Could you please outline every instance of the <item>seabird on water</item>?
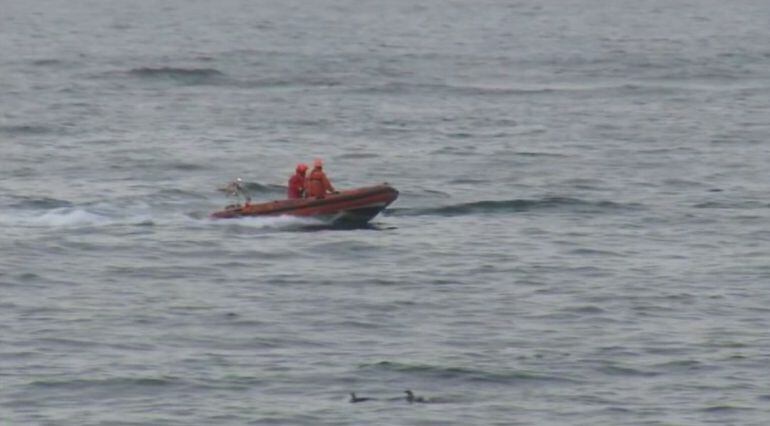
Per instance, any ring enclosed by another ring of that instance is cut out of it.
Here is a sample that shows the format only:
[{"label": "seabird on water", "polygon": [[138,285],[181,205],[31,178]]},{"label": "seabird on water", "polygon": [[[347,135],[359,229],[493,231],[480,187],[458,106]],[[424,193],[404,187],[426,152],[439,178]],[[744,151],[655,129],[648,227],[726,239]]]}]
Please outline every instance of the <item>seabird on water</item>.
[{"label": "seabird on water", "polygon": [[412,403],[423,403],[427,401],[422,397],[420,396],[415,396],[411,390],[406,390],[405,392],[407,396],[406,397],[407,402]]},{"label": "seabird on water", "polygon": [[354,403],[363,402],[371,400],[371,398],[363,397],[357,397],[354,392],[351,392],[350,395],[351,396],[349,400],[350,403]]}]

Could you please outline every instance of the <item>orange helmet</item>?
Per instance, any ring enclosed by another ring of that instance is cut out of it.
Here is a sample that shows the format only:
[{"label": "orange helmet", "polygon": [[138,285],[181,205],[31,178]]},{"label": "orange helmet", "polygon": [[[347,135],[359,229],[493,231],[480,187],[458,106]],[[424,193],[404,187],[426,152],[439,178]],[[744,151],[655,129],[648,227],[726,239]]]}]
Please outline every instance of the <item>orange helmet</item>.
[{"label": "orange helmet", "polygon": [[299,163],[296,167],[296,171],[299,173],[305,173],[308,167],[307,165],[303,163]]},{"label": "orange helmet", "polygon": [[323,166],[323,162],[320,158],[316,158],[314,161],[314,167],[317,168],[322,168]]}]

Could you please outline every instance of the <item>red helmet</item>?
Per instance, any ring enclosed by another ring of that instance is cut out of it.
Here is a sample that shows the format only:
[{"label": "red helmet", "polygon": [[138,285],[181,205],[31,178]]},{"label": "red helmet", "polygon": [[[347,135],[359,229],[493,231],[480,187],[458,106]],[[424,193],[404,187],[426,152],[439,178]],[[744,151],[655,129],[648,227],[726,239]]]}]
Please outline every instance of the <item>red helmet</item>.
[{"label": "red helmet", "polygon": [[299,173],[305,173],[308,167],[307,165],[303,163],[299,163],[296,167],[296,171]]}]

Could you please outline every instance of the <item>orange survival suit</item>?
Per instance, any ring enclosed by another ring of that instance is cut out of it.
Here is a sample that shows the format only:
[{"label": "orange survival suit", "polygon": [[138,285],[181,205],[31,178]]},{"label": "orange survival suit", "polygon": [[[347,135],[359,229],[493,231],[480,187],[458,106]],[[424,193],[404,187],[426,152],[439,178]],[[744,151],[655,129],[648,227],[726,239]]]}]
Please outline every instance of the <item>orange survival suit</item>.
[{"label": "orange survival suit", "polygon": [[334,192],[335,190],[320,166],[316,165],[309,175],[305,180],[305,193],[307,197],[316,197],[323,198],[327,192]]}]

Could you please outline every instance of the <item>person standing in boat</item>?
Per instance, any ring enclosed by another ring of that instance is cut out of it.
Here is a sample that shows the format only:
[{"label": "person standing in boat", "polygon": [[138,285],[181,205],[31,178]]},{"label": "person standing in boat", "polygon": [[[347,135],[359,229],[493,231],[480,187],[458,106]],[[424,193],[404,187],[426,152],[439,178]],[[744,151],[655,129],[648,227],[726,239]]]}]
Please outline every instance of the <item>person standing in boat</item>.
[{"label": "person standing in boat", "polygon": [[323,198],[328,193],[336,192],[323,170],[323,163],[321,159],[314,159],[314,167],[310,174],[305,181],[305,191],[306,197],[310,197]]},{"label": "person standing in boat", "polygon": [[287,193],[289,199],[295,199],[304,198],[305,194],[305,190],[307,165],[303,163],[299,163],[296,168],[296,173],[290,177],[288,184],[288,188]]}]

